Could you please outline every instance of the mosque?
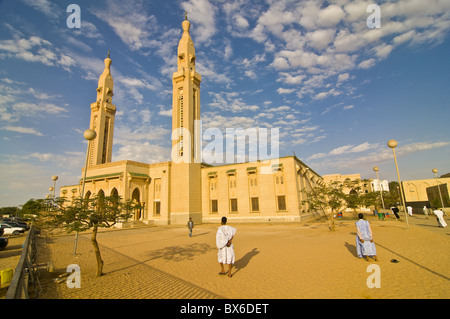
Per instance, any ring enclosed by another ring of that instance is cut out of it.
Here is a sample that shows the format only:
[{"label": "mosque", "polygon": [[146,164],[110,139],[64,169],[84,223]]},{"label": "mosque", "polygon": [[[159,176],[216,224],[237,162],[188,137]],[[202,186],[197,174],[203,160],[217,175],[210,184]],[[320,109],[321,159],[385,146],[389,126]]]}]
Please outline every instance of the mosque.
[{"label": "mosque", "polygon": [[[195,48],[189,32],[191,23],[186,18],[182,23],[183,33],[178,45],[177,60],[177,71],[173,73],[172,140],[172,161],[149,164],[127,160],[112,162],[113,135],[116,106],[112,104],[113,92],[113,79],[110,72],[111,60],[109,56],[104,60],[105,66],[103,73],[99,77],[96,102],[91,104],[90,128],[96,131],[96,137],[89,144],[84,191],[84,198],[102,194],[106,196],[118,195],[124,200],[133,200],[141,204],[142,209],[134,212],[132,220],[157,225],[185,225],[191,217],[195,223],[220,223],[221,216],[226,216],[230,222],[297,222],[308,215],[308,206],[302,202],[306,199],[308,190],[323,182],[323,178],[295,156],[280,157],[272,160],[257,160],[249,162],[215,165],[203,163],[198,156],[201,143],[193,132],[197,129],[196,124],[200,119],[200,91],[201,75],[195,71]],[[81,179],[79,184],[60,187],[60,197],[72,198],[79,197],[83,188]]]}]

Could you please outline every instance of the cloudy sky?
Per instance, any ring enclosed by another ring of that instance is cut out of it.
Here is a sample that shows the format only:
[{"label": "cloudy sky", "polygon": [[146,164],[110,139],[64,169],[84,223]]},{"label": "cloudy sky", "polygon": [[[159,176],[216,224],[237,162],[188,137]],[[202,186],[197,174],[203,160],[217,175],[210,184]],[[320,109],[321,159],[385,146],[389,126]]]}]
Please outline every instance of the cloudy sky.
[{"label": "cloudy sky", "polygon": [[[176,69],[176,50],[181,34],[181,23],[187,10],[196,51],[196,70],[202,75],[201,94],[203,128],[280,128],[279,156],[296,155],[319,174],[360,173],[363,178],[374,178],[373,166],[380,166],[380,178],[397,181],[392,152],[387,146],[387,140],[398,140],[397,155],[402,179],[433,178],[432,168],[437,168],[440,174],[450,173],[450,59],[450,0],[364,1],[360,0],[310,1],[274,0],[263,1],[235,0],[144,1],[138,0],[81,1],[18,0],[0,2],[0,206],[20,205],[32,198],[43,198],[52,184],[51,175],[59,175],[58,185],[74,185],[80,178],[87,145],[82,134],[89,124],[90,104],[95,101],[98,78],[103,69],[107,50],[111,49],[112,71],[115,85],[113,103],[117,108],[114,136],[113,161],[126,159],[150,163],[170,160],[172,74]],[[67,7],[74,2],[81,8],[81,28],[69,28]],[[379,3],[380,28],[369,28],[367,21],[375,11],[366,10],[371,3]]]}]

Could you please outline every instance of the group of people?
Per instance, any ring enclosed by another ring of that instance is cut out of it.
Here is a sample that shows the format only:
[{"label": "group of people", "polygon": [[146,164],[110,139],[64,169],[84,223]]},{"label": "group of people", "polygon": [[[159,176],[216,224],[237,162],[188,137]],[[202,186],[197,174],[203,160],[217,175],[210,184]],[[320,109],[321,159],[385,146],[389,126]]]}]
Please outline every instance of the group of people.
[{"label": "group of people", "polygon": [[[447,224],[444,219],[443,216],[445,214],[441,209],[433,208],[435,209],[427,208],[427,206],[423,206],[423,212],[427,220],[429,217],[430,212],[436,216],[436,219],[438,223],[438,226],[443,228],[447,227]],[[398,221],[401,218],[398,214],[399,210],[397,206],[391,207],[391,209]],[[411,206],[407,206],[407,212],[409,216],[413,216],[413,210]]]},{"label": "group of people", "polygon": [[[234,247],[232,242],[236,233],[236,228],[227,225],[227,218],[222,216],[221,225],[218,229],[216,235],[216,245],[218,249],[218,259],[221,269],[218,275],[226,275],[231,278],[231,270],[235,260],[235,256]],[[361,212],[358,216],[359,220],[355,223],[357,232],[356,237],[356,249],[358,258],[365,258],[368,262],[371,258],[377,262],[377,254],[372,232],[369,222],[364,220],[364,216]],[[443,217],[444,213],[442,210],[436,209],[433,212],[436,217],[440,227],[446,227],[447,225]],[[190,217],[187,225],[189,232],[189,236],[192,237],[192,231],[194,227],[194,223]],[[397,219],[399,219],[398,208],[396,207],[391,208]],[[426,218],[428,218],[428,210],[425,205],[423,209]],[[224,265],[228,265],[228,269],[226,270]]]}]

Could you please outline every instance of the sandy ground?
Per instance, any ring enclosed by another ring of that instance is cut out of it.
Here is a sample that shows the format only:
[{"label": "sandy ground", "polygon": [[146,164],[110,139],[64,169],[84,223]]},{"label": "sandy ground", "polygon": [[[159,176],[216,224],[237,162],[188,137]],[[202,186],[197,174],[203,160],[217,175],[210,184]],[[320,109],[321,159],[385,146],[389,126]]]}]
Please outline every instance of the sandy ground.
[{"label": "sandy ground", "polygon": [[[217,251],[215,245],[215,236],[218,225],[206,224],[195,226],[192,239],[185,227],[149,227],[121,230],[107,230],[99,233],[98,238],[104,262],[104,276],[98,278],[94,277],[96,264],[90,241],[90,234],[79,235],[77,255],[73,255],[74,235],[40,238],[40,262],[53,261],[55,270],[52,274],[41,274],[41,299],[56,298],[70,299],[103,298],[125,299],[134,298],[190,299],[225,298],[237,299],[370,298],[450,298],[450,228],[438,228],[434,216],[427,220],[421,215],[410,218],[410,227],[391,218],[380,221],[371,216],[366,217],[371,223],[379,261],[368,261],[356,257],[354,220],[345,218],[336,221],[336,232],[329,232],[329,223],[317,221],[300,224],[266,224],[262,225],[230,224],[238,229],[234,241],[236,260],[232,278],[218,275]],[[56,275],[65,273],[69,264],[80,265],[81,288],[68,288],[65,282],[57,284],[51,281]],[[369,266],[374,264],[379,266],[381,288],[369,288],[367,284],[369,276],[376,276]]]}]

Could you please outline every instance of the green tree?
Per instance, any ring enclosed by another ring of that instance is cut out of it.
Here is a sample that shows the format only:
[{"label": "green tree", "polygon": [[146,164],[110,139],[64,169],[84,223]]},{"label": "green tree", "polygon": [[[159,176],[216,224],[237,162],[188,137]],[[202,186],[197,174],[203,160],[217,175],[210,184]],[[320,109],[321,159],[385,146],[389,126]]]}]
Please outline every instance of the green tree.
[{"label": "green tree", "polygon": [[132,201],[124,201],[118,196],[95,196],[82,201],[79,197],[69,202],[66,198],[60,198],[45,200],[42,206],[43,210],[40,215],[41,224],[50,227],[64,227],[68,233],[92,230],[91,241],[96,258],[97,264],[96,277],[103,275],[103,262],[97,240],[98,228],[108,228],[114,226],[117,222],[129,219],[132,215],[134,210],[141,209],[140,205]]},{"label": "green tree", "polygon": [[347,195],[343,192],[344,184],[335,181],[327,185],[320,185],[313,188],[307,192],[307,199],[301,202],[308,204],[310,210],[323,212],[324,216],[327,216],[327,211],[331,211],[330,218],[330,228],[333,232],[335,229],[334,218],[334,214],[347,208]]},{"label": "green tree", "polygon": [[8,215],[11,216],[17,216],[19,212],[20,211],[18,207],[1,207],[0,210],[0,216]]}]

